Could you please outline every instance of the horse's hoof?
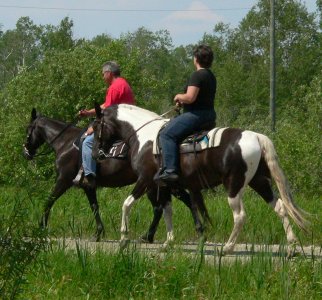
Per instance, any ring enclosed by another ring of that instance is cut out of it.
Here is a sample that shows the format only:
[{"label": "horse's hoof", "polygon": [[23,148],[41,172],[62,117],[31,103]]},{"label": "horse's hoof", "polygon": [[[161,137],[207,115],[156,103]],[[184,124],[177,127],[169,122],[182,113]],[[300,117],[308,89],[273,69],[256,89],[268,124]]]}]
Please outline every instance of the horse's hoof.
[{"label": "horse's hoof", "polygon": [[121,251],[122,251],[127,248],[130,242],[130,240],[128,239],[123,239],[121,240],[120,241],[119,246]]},{"label": "horse's hoof", "polygon": [[230,244],[226,244],[221,251],[222,253],[220,254],[225,255],[232,254],[234,249],[234,245]]},{"label": "horse's hoof", "polygon": [[159,250],[159,251],[163,253],[168,252],[174,248],[174,242],[172,241],[168,241],[164,243],[163,243]]},{"label": "horse's hoof", "polygon": [[298,252],[295,244],[291,244],[293,245],[289,245],[287,248],[287,258],[290,259],[291,259],[299,255],[299,252]]},{"label": "horse's hoof", "polygon": [[148,235],[144,235],[140,237],[139,241],[143,243],[148,243],[152,244],[154,242],[153,238],[149,238]]}]

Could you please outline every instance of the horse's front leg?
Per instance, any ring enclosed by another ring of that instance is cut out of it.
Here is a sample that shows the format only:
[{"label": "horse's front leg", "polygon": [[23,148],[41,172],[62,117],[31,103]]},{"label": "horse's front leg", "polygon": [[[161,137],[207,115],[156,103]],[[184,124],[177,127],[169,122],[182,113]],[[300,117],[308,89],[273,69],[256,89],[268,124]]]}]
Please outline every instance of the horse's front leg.
[{"label": "horse's front leg", "polygon": [[120,246],[121,250],[125,248],[128,245],[129,241],[128,235],[129,231],[129,217],[130,211],[133,205],[146,191],[147,187],[146,180],[145,180],[141,178],[137,182],[131,194],[124,202],[122,208],[122,212],[121,231],[121,235]]},{"label": "horse's front leg", "polygon": [[128,235],[129,231],[129,217],[130,211],[133,205],[137,199],[131,194],[124,202],[122,208],[122,214],[121,229],[121,233],[120,248],[122,249],[126,247],[128,245],[129,241]]},{"label": "horse's front leg", "polygon": [[[189,193],[185,190],[181,188],[171,188],[171,192],[175,197],[181,201],[188,207],[190,211],[195,225],[195,229],[199,237],[203,237],[205,229],[206,221],[212,226],[212,223],[210,218],[206,207],[204,203],[203,197],[200,191],[194,191],[190,190]],[[204,220],[202,222],[200,217]]]},{"label": "horse's front leg", "polygon": [[172,204],[170,200],[165,206],[163,209],[165,223],[166,225],[167,234],[167,238],[163,245],[164,248],[171,246],[174,241],[173,227],[172,216]]},{"label": "horse's front leg", "polygon": [[147,191],[147,195],[150,201],[153,208],[153,219],[151,224],[149,227],[148,232],[141,237],[141,241],[146,242],[153,243],[155,234],[160,220],[162,216],[164,207],[171,199],[170,189],[160,189],[153,187]]},{"label": "horse's front leg", "polygon": [[60,196],[66,192],[66,190],[70,188],[72,184],[71,183],[61,179],[58,179],[52,192],[48,198],[45,204],[43,213],[39,223],[39,226],[44,229],[47,228],[50,212],[52,207],[56,201]]},{"label": "horse's front leg", "polygon": [[96,190],[94,189],[90,189],[84,188],[84,190],[87,196],[90,206],[95,218],[96,224],[96,234],[95,239],[97,242],[100,241],[102,235],[105,232],[103,223],[101,219],[99,211],[99,207],[96,194]]},{"label": "horse's front leg", "polygon": [[161,205],[157,205],[159,206],[153,206],[153,219],[150,225],[148,230],[145,234],[140,237],[141,241],[144,242],[153,243],[155,234],[159,223],[163,213],[163,209],[162,209]]}]

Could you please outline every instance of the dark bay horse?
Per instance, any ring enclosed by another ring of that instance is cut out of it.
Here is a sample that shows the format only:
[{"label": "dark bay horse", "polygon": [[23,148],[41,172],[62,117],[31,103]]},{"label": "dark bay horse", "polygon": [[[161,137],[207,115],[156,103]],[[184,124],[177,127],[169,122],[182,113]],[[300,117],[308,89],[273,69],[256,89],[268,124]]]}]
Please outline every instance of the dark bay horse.
[{"label": "dark bay horse", "polygon": [[[82,129],[74,126],[71,124],[56,120],[43,116],[37,114],[36,109],[32,109],[31,120],[27,130],[27,138],[24,147],[24,155],[29,160],[33,159],[37,150],[42,144],[47,143],[54,151],[56,155],[56,159],[55,163],[57,174],[57,178],[53,189],[45,204],[43,215],[40,221],[40,226],[47,227],[50,211],[56,200],[74,185],[72,181],[76,175],[79,169],[79,152],[72,144],[81,133]],[[100,164],[99,173],[97,179],[97,185],[103,187],[120,187],[135,183],[137,180],[137,174],[132,170],[130,160],[126,159],[116,159],[112,158],[106,160]],[[153,207],[153,220],[146,234],[140,238],[145,241],[153,242],[154,236],[164,209],[165,218],[171,220],[167,215],[171,213],[171,207],[166,202],[162,203],[158,202],[158,196],[171,202],[171,197],[170,190],[163,190],[161,195],[158,194],[156,189],[147,189],[147,195]],[[100,216],[96,193],[96,189],[83,188],[88,200],[96,222],[96,241],[100,240],[101,236],[105,230]],[[175,196],[185,203],[187,207],[191,209],[191,204],[189,195],[184,189],[177,189],[172,191]],[[167,222],[168,239],[172,239],[172,224]],[[201,224],[196,224],[197,230]]]},{"label": "dark bay horse", "polygon": [[[194,153],[180,154],[181,176],[178,185],[189,190],[191,195],[200,194],[203,189],[210,188],[223,184],[228,194],[228,202],[233,212],[234,226],[231,234],[223,249],[225,253],[232,252],[239,234],[245,221],[246,214],[243,206],[242,197],[245,189],[248,185],[260,195],[274,210],[281,219],[286,234],[290,252],[297,240],[290,223],[288,215],[301,229],[305,230],[307,222],[303,216],[303,211],[298,208],[293,201],[287,181],[278,163],[275,149],[270,139],[266,136],[255,132],[233,128],[223,128],[219,146],[207,148],[202,151]],[[157,114],[141,108],[129,105],[120,105],[111,107],[103,111],[96,104],[96,120],[94,125],[95,139],[93,150],[93,157],[99,160],[99,148],[107,149],[113,139],[121,139],[127,143],[131,150],[132,167],[138,177],[133,193],[125,200],[125,206],[129,209],[123,209],[122,226],[122,238],[126,239],[130,207],[141,195],[137,191],[153,185],[153,177],[159,167],[159,158],[153,154],[153,141],[157,133],[166,121]],[[193,205],[204,206],[202,197],[192,197]],[[275,196],[272,189],[272,179],[276,183],[280,196]]]}]

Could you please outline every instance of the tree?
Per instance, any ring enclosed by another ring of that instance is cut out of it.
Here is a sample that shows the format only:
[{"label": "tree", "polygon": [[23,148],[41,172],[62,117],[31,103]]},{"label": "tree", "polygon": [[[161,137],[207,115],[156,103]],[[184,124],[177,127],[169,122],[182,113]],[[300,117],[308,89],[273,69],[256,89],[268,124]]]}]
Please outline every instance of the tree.
[{"label": "tree", "polygon": [[[288,104],[288,100],[292,100],[292,95],[296,88],[302,84],[308,85],[319,69],[318,65],[320,64],[319,54],[320,48],[318,28],[314,15],[309,13],[305,7],[301,2],[290,0],[281,0],[276,3],[276,39],[277,49],[276,53],[277,69],[277,101],[279,105]],[[249,73],[249,78],[248,88],[250,88],[249,83],[256,82],[260,83],[257,78],[261,79],[265,85],[261,84],[262,88],[259,89],[255,96],[257,101],[261,101],[261,99],[268,99],[268,77],[264,74],[268,74],[269,50],[269,27],[270,5],[268,0],[261,0],[248,14],[241,24],[231,40],[232,48],[235,49],[234,53],[243,66],[243,70]]]},{"label": "tree", "polygon": [[2,87],[10,80],[15,76],[23,69],[31,67],[39,55],[39,51],[37,43],[37,36],[39,33],[39,28],[33,24],[29,17],[21,17],[17,22],[15,30],[9,30],[0,35],[0,58],[2,67],[1,72],[1,83],[0,88]]},{"label": "tree", "polygon": [[52,51],[67,50],[73,47],[76,43],[73,38],[73,21],[66,17],[65,17],[58,26],[49,25],[41,26],[41,33],[39,36],[39,41],[40,39],[42,53],[45,53],[47,51]]},{"label": "tree", "polygon": [[[237,118],[242,110],[249,108],[249,115],[265,117],[269,111],[269,34],[270,0],[260,0],[249,12],[236,29],[232,30],[227,26],[222,24],[217,25],[211,35],[205,35],[204,40],[212,45],[216,54],[216,59],[214,67],[218,80],[217,104],[223,111],[226,119],[224,123],[228,124]],[[276,29],[277,49],[276,53],[277,71],[277,106],[279,110],[286,109],[291,103],[296,105],[293,95],[299,86],[303,85],[308,86],[314,77],[320,69],[320,61],[319,56],[321,35],[318,30],[318,25],[315,19],[315,14],[309,13],[302,3],[294,0],[282,0],[276,2]]]}]

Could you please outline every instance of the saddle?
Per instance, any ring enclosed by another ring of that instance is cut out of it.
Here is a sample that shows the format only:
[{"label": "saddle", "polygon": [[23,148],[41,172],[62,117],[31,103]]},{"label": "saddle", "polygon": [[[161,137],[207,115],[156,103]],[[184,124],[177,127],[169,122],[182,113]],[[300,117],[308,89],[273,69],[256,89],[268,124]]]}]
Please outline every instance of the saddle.
[{"label": "saddle", "polygon": [[[194,133],[195,134],[190,135],[182,141],[179,147],[179,153],[194,153],[202,151],[206,149],[211,148],[218,147],[220,144],[221,138],[223,131],[227,128],[217,127],[210,130],[206,130]],[[159,140],[159,133],[154,141],[153,146],[153,155],[161,155],[162,151]]]},{"label": "saddle", "polygon": [[[102,155],[106,158],[112,158],[123,159],[127,157],[127,154],[129,149],[127,145],[123,141],[119,140],[116,140],[112,145],[108,152],[104,152],[100,149]],[[82,148],[82,145],[86,137],[85,133],[87,129],[84,129],[76,139],[73,143],[73,145],[77,150],[81,152]],[[80,160],[81,162],[81,157]]]}]

